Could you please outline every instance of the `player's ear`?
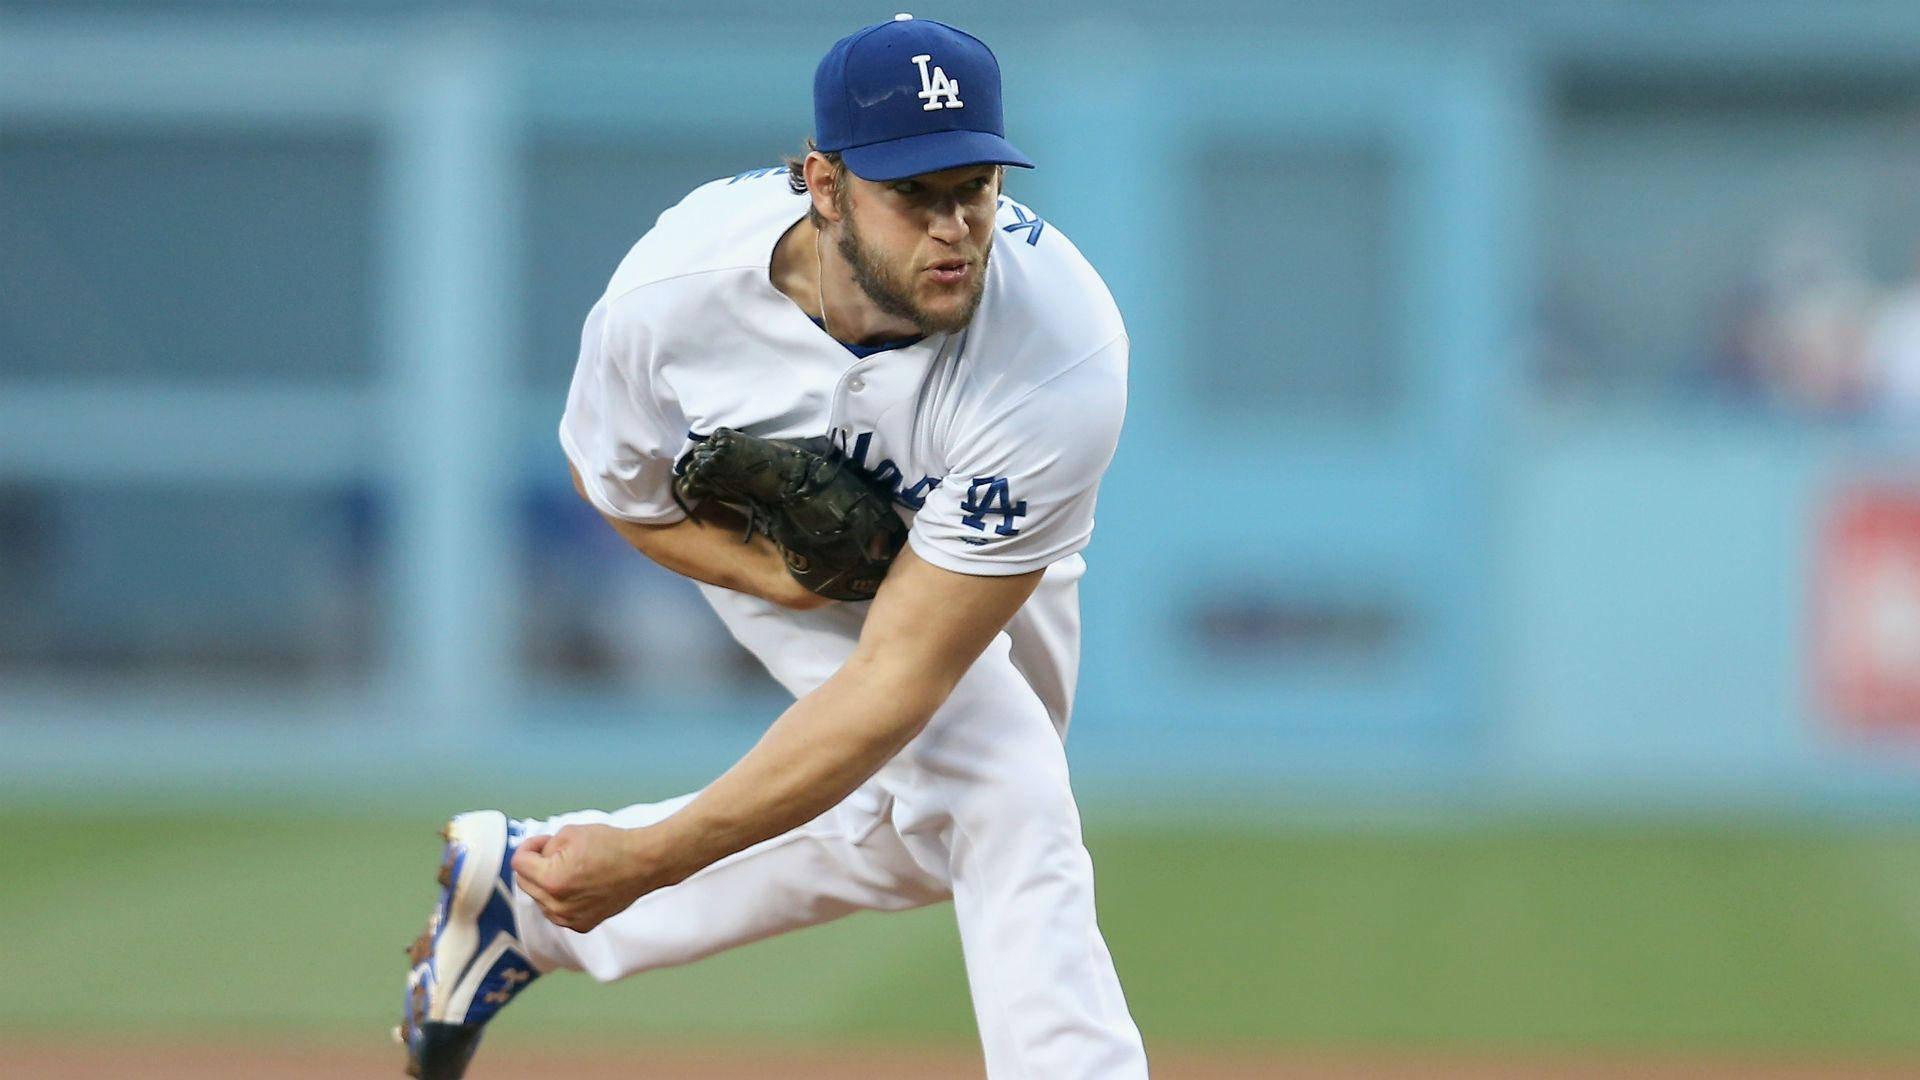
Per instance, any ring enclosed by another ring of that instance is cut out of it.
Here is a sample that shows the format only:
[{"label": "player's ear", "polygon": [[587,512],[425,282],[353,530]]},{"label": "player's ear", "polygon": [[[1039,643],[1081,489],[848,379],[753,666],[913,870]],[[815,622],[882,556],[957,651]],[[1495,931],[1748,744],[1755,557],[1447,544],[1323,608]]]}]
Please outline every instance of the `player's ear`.
[{"label": "player's ear", "polygon": [[816,151],[809,153],[803,165],[805,178],[815,213],[820,217],[831,222],[838,222],[841,216],[839,208],[845,197],[838,190],[840,179],[839,172],[823,154]]}]

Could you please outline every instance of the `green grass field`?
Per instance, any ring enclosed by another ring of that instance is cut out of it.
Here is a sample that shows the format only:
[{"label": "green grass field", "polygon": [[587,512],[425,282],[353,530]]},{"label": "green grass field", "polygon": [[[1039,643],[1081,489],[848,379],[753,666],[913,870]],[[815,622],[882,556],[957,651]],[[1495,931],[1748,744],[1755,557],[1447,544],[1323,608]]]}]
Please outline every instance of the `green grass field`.
[{"label": "green grass field", "polygon": [[[1100,878],[1103,923],[1143,1030],[1160,1046],[1588,1048],[1911,1056],[1920,1044],[1920,830],[1907,828],[1781,829],[1497,823],[1452,829],[1097,827],[1088,835]],[[248,816],[186,811],[85,816],[16,810],[0,843],[0,903],[10,978],[0,983],[0,1032],[219,1034],[358,1040],[382,1034],[396,1013],[405,946],[429,909],[437,847],[431,817],[376,814],[320,820],[265,809]],[[631,1040],[971,1040],[972,1025],[949,908],[870,916],[767,942],[693,966],[603,988],[575,975],[549,978],[524,997],[495,1038],[593,1045]]]}]

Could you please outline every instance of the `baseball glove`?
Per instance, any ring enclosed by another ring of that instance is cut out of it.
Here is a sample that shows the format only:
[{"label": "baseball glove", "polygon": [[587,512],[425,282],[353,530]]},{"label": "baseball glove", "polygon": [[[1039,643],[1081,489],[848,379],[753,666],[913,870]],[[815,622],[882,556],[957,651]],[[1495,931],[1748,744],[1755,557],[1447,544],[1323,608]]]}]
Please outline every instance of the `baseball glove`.
[{"label": "baseball glove", "polygon": [[891,493],[876,483],[827,439],[763,439],[723,426],[695,446],[678,462],[674,492],[684,509],[697,500],[711,499],[740,509],[748,519],[746,541],[757,532],[767,536],[779,547],[790,575],[814,593],[836,600],[871,600],[908,533],[907,526],[893,509]]}]

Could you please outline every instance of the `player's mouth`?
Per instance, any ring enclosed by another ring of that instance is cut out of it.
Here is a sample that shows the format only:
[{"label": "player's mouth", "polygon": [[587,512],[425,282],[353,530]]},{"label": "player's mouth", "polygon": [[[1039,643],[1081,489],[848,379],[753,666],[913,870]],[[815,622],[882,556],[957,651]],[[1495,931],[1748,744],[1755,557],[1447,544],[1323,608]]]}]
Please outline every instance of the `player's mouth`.
[{"label": "player's mouth", "polygon": [[971,262],[963,259],[950,259],[933,264],[926,270],[935,282],[945,285],[957,284],[965,281],[972,268]]}]

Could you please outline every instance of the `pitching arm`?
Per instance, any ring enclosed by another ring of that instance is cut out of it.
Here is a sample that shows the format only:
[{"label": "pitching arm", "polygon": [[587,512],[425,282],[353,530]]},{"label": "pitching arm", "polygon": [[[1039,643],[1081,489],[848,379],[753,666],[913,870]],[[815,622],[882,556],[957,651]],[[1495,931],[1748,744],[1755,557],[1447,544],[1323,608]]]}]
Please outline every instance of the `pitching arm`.
[{"label": "pitching arm", "polygon": [[1001,577],[964,575],[925,562],[911,548],[901,551],[874,601],[854,651],[837,673],[782,714],[743,758],[679,812],[652,826],[628,831],[606,826],[573,826],[523,845],[513,863],[521,884],[557,925],[584,932],[654,889],[677,883],[723,857],[798,827],[839,803],[920,732],[966,672],[1034,591],[1044,571]]}]

